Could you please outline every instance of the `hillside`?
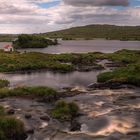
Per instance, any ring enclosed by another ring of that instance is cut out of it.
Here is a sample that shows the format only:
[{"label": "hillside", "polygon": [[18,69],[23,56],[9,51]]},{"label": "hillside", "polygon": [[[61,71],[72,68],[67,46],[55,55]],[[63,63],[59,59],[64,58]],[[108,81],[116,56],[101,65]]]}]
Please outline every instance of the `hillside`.
[{"label": "hillside", "polygon": [[17,36],[18,35],[6,34],[0,34],[0,42],[12,42]]},{"label": "hillside", "polygon": [[75,27],[68,29],[57,31],[46,33],[42,35],[44,35],[48,37],[54,37],[63,38],[64,40],[77,39],[87,39],[102,38],[107,39],[128,40],[140,40],[140,26],[124,26],[106,25],[86,25],[88,26]]}]

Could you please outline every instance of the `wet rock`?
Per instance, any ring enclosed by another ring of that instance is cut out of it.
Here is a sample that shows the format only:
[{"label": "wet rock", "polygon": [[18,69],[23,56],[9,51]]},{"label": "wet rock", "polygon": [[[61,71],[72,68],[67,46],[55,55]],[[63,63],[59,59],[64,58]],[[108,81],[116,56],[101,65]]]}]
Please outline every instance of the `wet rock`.
[{"label": "wet rock", "polygon": [[30,128],[29,127],[26,131],[27,134],[34,134],[34,129]]},{"label": "wet rock", "polygon": [[74,119],[71,123],[70,131],[80,131],[81,127],[81,124],[75,120]]},{"label": "wet rock", "polygon": [[122,133],[118,132],[112,132],[114,133],[110,134],[108,139],[111,140],[120,140],[123,135]]},{"label": "wet rock", "polygon": [[15,110],[13,109],[9,109],[8,111],[7,109],[7,114],[11,115],[15,114]]},{"label": "wet rock", "polygon": [[105,63],[105,66],[110,68],[111,66],[111,68],[113,67],[117,68],[115,67],[120,67],[124,66],[120,63],[107,62],[109,63]]},{"label": "wet rock", "polygon": [[131,131],[126,133],[128,134],[126,135],[139,135],[140,133],[140,131]]},{"label": "wet rock", "polygon": [[43,129],[47,127],[48,125],[48,123],[44,122],[43,121],[39,127],[39,129]]},{"label": "wet rock", "polygon": [[25,118],[28,119],[29,119],[33,116],[30,114],[25,114]]},{"label": "wet rock", "polygon": [[41,116],[40,119],[46,121],[50,121],[50,117],[46,115],[45,116]]},{"label": "wet rock", "polygon": [[92,66],[79,66],[75,69],[78,71],[86,72],[94,70],[103,70],[105,68],[103,66],[99,65],[96,65]]},{"label": "wet rock", "polygon": [[105,83],[94,83],[89,85],[88,88],[97,89],[121,89],[125,87],[121,84],[123,83],[115,82],[107,82]]}]

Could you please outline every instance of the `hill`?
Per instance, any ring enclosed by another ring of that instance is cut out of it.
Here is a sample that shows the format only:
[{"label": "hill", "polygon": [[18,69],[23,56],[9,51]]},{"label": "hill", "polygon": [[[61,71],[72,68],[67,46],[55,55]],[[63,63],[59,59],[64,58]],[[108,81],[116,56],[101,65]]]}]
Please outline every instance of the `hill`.
[{"label": "hill", "polygon": [[63,38],[64,40],[79,39],[93,39],[102,38],[110,40],[116,39],[119,40],[140,40],[140,26],[124,26],[106,25],[86,25],[88,26],[73,27],[73,28],[57,31],[46,33],[42,34],[48,37],[59,38]]}]

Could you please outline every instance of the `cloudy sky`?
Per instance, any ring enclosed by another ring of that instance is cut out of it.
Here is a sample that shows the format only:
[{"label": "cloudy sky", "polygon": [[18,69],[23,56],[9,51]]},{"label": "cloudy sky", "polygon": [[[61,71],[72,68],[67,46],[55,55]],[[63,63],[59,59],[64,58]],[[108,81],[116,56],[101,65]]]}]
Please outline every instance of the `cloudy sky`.
[{"label": "cloudy sky", "polygon": [[76,26],[78,26],[90,24],[105,24],[128,25],[140,25],[140,0],[0,0],[0,33],[39,33],[57,30],[71,27]]}]

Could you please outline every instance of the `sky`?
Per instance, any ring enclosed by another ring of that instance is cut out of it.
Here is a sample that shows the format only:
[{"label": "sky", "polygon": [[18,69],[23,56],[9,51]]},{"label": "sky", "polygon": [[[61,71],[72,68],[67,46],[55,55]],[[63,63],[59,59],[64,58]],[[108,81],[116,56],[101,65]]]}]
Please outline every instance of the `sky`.
[{"label": "sky", "polygon": [[131,26],[140,25],[140,0],[0,0],[0,34],[5,33],[11,34],[26,33],[41,33],[53,31],[72,27],[77,26],[81,26],[91,24],[104,24],[125,25],[129,25]]}]

